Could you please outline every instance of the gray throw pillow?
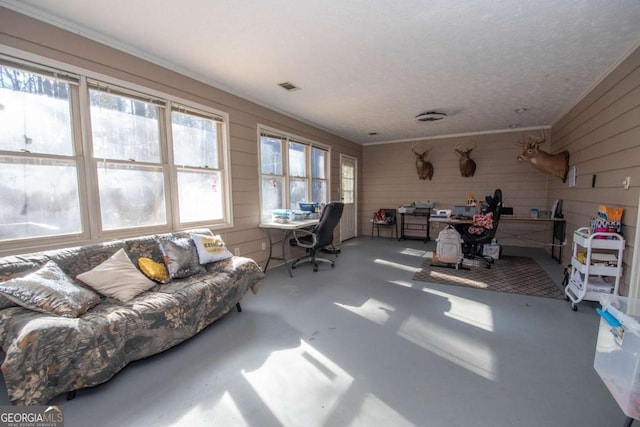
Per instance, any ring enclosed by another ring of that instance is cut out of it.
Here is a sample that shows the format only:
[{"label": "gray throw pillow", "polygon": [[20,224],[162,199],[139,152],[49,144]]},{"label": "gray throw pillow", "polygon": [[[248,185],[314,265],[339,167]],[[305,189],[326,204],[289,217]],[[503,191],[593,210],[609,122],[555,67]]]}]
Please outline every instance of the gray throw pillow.
[{"label": "gray throw pillow", "polygon": [[25,308],[40,312],[72,318],[77,317],[100,302],[99,295],[74,283],[58,266],[55,262],[49,261],[37,270],[29,274],[0,283],[0,294],[15,303]]},{"label": "gray throw pillow", "polygon": [[195,274],[205,272],[206,268],[199,263],[199,259],[196,247],[192,239],[187,238],[163,237],[158,239],[160,249],[163,255],[163,260],[166,266],[171,279],[185,278]]}]

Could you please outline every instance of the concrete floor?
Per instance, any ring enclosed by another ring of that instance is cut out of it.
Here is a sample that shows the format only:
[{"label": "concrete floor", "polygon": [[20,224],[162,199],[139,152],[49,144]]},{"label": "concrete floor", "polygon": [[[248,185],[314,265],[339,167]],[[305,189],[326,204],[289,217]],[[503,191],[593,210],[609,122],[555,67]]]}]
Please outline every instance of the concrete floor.
[{"label": "concrete floor", "polygon": [[[441,426],[533,427],[548,426],[622,426],[625,417],[592,367],[599,320],[593,303],[583,303],[575,313],[566,301],[415,282],[410,279],[421,264],[424,250],[433,250],[433,243],[362,237],[343,243],[335,270],[323,263],[315,274],[309,264],[298,267],[292,280],[283,267],[271,269],[258,295],[249,294],[242,300],[243,313],[232,312],[197,336],[169,351],[131,364],[106,384],[80,391],[75,400],[67,402],[61,397],[52,402],[63,406],[66,426]],[[563,268],[540,249],[505,248],[506,253],[534,255],[552,278],[560,284]],[[7,403],[6,391],[0,403]]]}]

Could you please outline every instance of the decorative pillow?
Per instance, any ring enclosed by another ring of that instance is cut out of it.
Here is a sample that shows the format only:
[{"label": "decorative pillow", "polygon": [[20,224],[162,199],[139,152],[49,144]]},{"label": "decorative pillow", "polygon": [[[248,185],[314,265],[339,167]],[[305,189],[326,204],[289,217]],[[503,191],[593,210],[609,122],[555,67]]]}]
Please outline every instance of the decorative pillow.
[{"label": "decorative pillow", "polygon": [[162,283],[167,283],[169,280],[169,276],[165,265],[157,262],[149,258],[143,257],[138,258],[138,265],[141,271],[149,278],[157,282]]},{"label": "decorative pillow", "polygon": [[197,250],[192,239],[188,238],[163,237],[158,239],[160,249],[163,255],[163,260],[166,266],[171,279],[185,278],[195,274],[206,271],[205,267],[199,264],[199,260]]},{"label": "decorative pillow", "polygon": [[49,261],[37,270],[25,276],[11,279],[0,284],[0,291],[4,297],[27,309],[72,318],[77,317],[100,302],[100,296],[89,290],[77,285],[61,270],[55,262]]},{"label": "decorative pillow", "polygon": [[200,264],[204,264],[227,259],[233,256],[231,252],[227,249],[223,240],[220,235],[211,236],[196,234],[192,234],[191,237],[197,249]]},{"label": "decorative pillow", "polygon": [[123,302],[127,302],[139,294],[155,286],[155,282],[151,281],[140,272],[131,261],[124,249],[120,249],[115,254],[105,261],[91,270],[80,274],[76,278],[85,283],[95,290],[104,295],[115,298]]},{"label": "decorative pillow", "polygon": [[473,218],[473,225],[483,227],[487,229],[492,229],[493,227],[493,212],[489,212],[489,213],[482,215],[474,215]]}]

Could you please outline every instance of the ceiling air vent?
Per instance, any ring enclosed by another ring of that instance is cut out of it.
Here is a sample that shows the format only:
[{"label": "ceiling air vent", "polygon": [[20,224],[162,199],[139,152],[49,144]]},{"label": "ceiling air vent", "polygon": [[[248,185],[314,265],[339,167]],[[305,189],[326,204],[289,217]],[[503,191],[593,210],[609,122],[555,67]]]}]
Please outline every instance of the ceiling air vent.
[{"label": "ceiling air vent", "polygon": [[293,91],[300,89],[299,87],[298,87],[294,84],[290,82],[284,82],[277,84],[284,89],[290,92]]},{"label": "ceiling air vent", "polygon": [[447,117],[447,114],[439,112],[433,111],[428,111],[430,112],[425,112],[417,115],[415,118],[417,121],[426,122],[432,122],[439,121]]}]

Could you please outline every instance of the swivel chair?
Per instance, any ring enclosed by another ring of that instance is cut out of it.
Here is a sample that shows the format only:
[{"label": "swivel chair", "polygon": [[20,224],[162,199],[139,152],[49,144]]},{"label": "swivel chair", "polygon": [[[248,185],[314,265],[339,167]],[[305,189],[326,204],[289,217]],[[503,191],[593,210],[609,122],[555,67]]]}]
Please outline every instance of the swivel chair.
[{"label": "swivel chair", "polygon": [[297,245],[307,250],[307,255],[299,258],[292,262],[291,269],[295,269],[297,265],[306,262],[312,262],[314,267],[313,271],[318,272],[318,262],[330,263],[333,269],[335,266],[335,262],[327,258],[317,256],[317,252],[321,249],[332,244],[333,240],[333,233],[334,229],[340,221],[344,206],[343,202],[330,202],[324,207],[318,224],[311,230],[293,230],[293,236]]},{"label": "swivel chair", "polygon": [[487,195],[486,199],[488,206],[486,213],[492,212],[493,217],[491,225],[491,228],[485,228],[483,232],[479,234],[472,232],[474,227],[478,227],[471,224],[456,224],[455,227],[460,234],[463,240],[463,249],[465,257],[471,259],[478,258],[485,262],[488,269],[495,260],[491,257],[482,255],[482,246],[492,242],[496,234],[502,210],[502,193],[501,189],[496,189],[493,197]]}]

